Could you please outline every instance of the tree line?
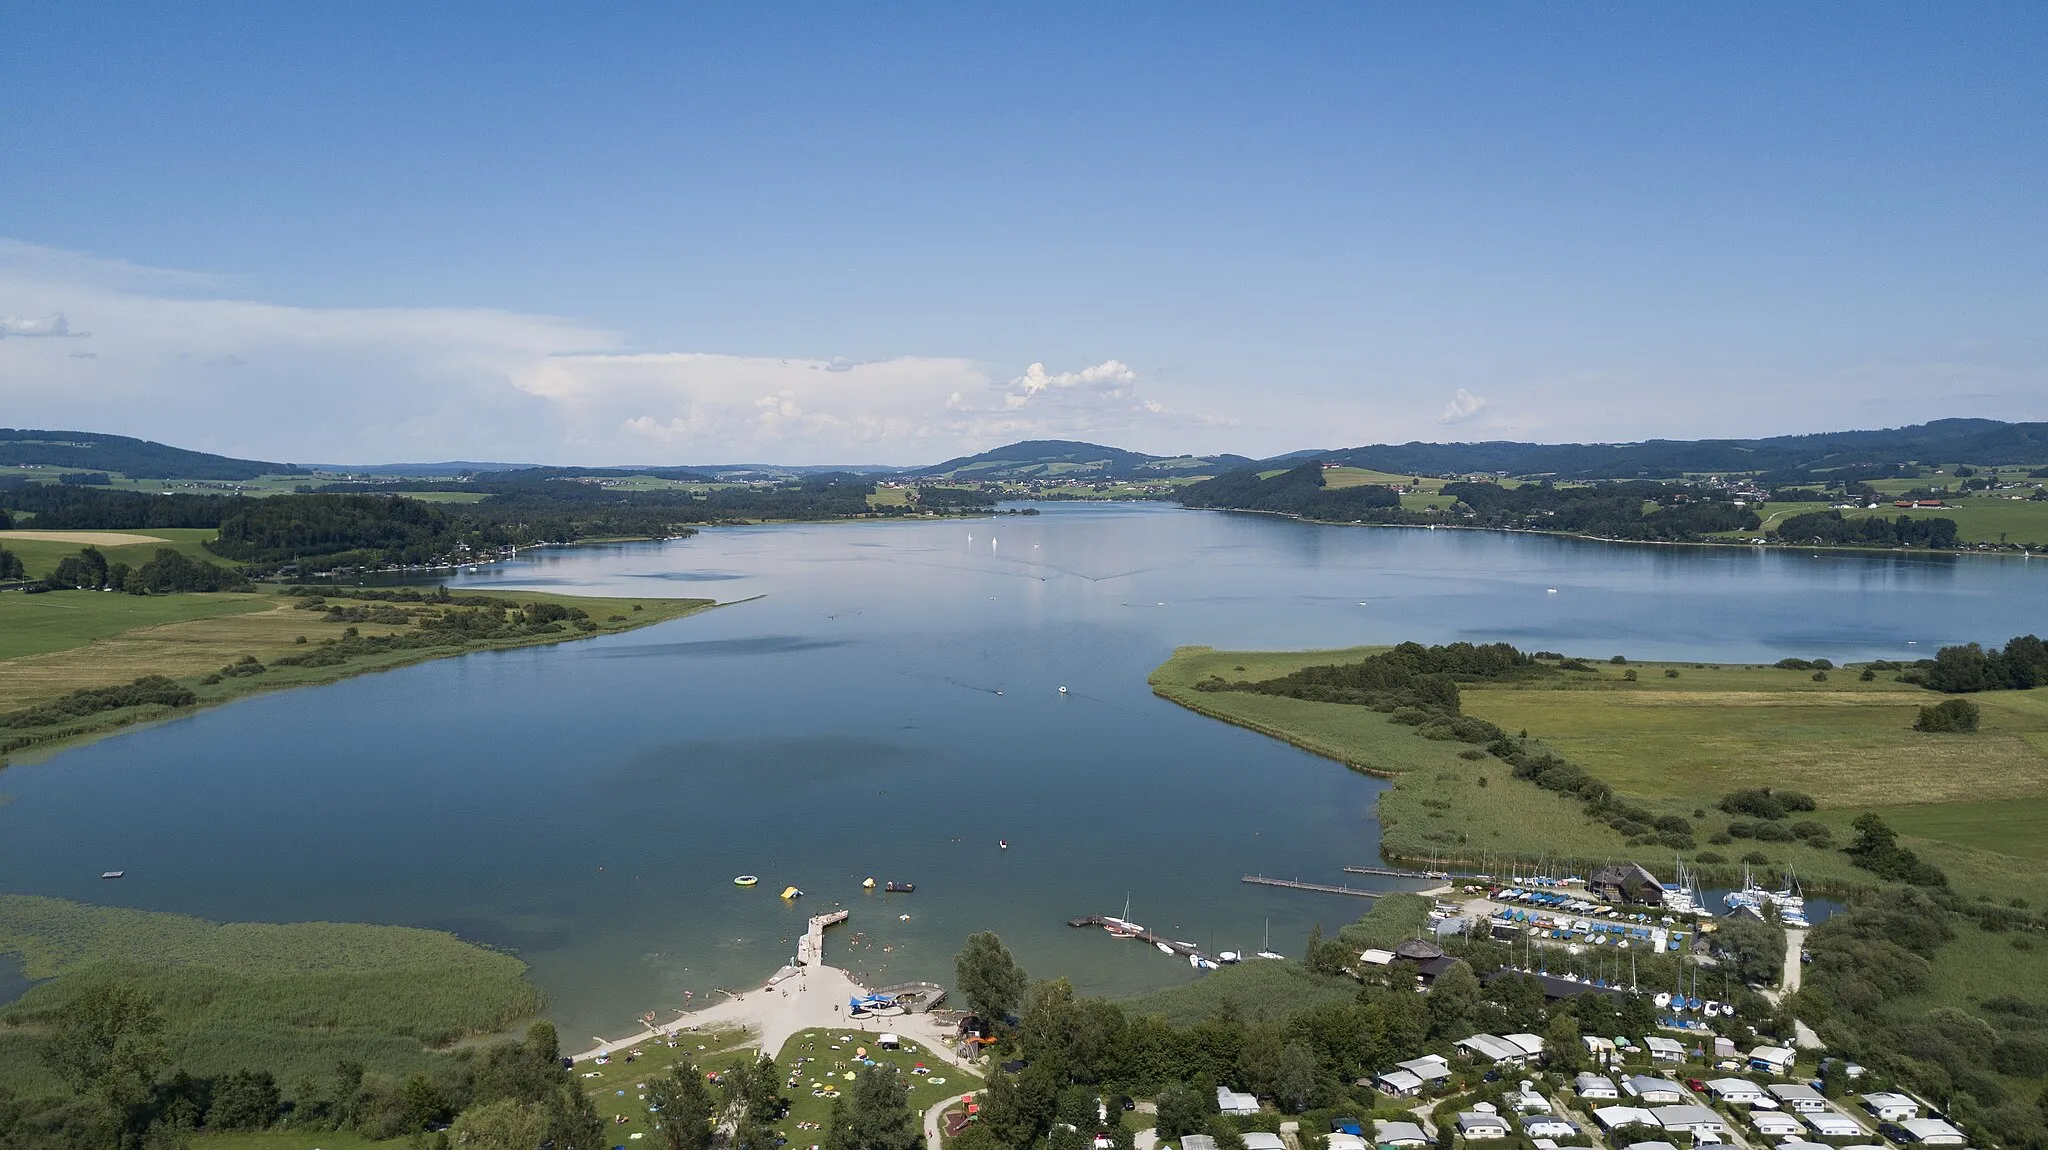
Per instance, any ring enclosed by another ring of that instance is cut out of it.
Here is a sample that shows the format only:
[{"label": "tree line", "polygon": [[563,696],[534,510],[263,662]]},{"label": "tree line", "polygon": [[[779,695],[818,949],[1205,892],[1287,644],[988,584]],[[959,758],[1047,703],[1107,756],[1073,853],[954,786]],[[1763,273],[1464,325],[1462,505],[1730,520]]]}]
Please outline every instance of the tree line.
[{"label": "tree line", "polygon": [[1931,549],[1949,549],[1956,545],[1959,527],[1955,520],[1942,517],[1919,518],[1901,515],[1890,521],[1878,516],[1856,519],[1846,519],[1839,510],[1825,510],[1791,516],[1777,524],[1776,534],[1784,542],[1835,546],[1920,547]]}]

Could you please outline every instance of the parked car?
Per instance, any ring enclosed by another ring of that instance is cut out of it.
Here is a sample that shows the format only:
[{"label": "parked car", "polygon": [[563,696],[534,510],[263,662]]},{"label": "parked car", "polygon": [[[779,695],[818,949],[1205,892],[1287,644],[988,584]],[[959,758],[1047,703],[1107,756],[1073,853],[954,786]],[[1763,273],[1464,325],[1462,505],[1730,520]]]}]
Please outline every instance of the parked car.
[{"label": "parked car", "polygon": [[1695,1093],[1700,1093],[1706,1091],[1706,1086],[1704,1082],[1697,1078],[1687,1078],[1685,1081],[1686,1086]]}]

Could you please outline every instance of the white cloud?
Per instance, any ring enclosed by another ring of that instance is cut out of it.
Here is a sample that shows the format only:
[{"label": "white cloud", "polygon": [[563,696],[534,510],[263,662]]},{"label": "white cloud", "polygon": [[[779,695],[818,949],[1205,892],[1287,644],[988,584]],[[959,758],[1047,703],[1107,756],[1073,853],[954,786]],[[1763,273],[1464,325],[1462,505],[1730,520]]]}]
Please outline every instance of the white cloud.
[{"label": "white cloud", "polygon": [[1026,437],[1178,440],[1178,431],[1229,420],[1178,413],[1161,398],[1142,394],[1137,371],[1116,360],[1059,372],[1037,363],[1007,380],[961,357],[907,356],[875,360],[787,358],[691,352],[630,352],[618,332],[558,317],[461,308],[307,308],[225,297],[218,281],[0,241],[0,307],[10,335],[65,335],[75,318],[93,325],[95,359],[78,359],[43,340],[0,340],[0,396],[11,424],[113,431],[209,450],[301,462],[367,462],[461,458],[554,462],[925,462]]},{"label": "white cloud", "polygon": [[1444,408],[1439,421],[1444,424],[1455,424],[1467,422],[1475,418],[1490,406],[1486,398],[1476,395],[1464,388],[1458,388],[1453,398]]},{"label": "white cloud", "polygon": [[0,315],[0,338],[23,337],[81,338],[88,336],[90,332],[74,332],[70,330],[68,319],[61,311],[38,320],[16,315]]}]

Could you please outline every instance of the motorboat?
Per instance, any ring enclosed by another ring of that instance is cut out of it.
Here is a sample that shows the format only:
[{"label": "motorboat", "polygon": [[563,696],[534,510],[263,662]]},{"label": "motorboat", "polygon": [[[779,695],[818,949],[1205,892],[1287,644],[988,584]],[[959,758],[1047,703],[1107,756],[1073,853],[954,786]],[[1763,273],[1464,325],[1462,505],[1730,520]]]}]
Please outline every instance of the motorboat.
[{"label": "motorboat", "polygon": [[910,882],[889,881],[884,888],[887,893],[910,893],[915,891],[915,884]]},{"label": "motorboat", "polygon": [[1160,952],[1171,955],[1175,953],[1174,948],[1165,942],[1158,942],[1154,944]]}]

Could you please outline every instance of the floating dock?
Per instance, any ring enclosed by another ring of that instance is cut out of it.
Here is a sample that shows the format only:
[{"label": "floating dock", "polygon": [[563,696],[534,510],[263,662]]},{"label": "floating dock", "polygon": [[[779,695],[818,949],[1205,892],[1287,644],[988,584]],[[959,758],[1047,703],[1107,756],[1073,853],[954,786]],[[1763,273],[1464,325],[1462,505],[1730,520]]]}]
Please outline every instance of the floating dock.
[{"label": "floating dock", "polygon": [[[1221,965],[1217,959],[1200,951],[1195,944],[1166,938],[1148,930],[1141,930],[1134,933],[1117,935],[1116,937],[1128,937],[1155,947],[1164,945],[1179,957],[1194,957],[1206,962]],[[1106,916],[1090,915],[1068,920],[1068,926],[1077,928],[1093,926],[1107,928],[1110,921]]]},{"label": "floating dock", "polygon": [[800,940],[797,956],[797,964],[803,966],[816,965],[822,962],[823,937],[825,928],[846,921],[850,912],[844,909],[810,918],[805,936]]},{"label": "floating dock", "polygon": [[1252,875],[1244,875],[1241,881],[1251,884],[1365,898],[1376,898],[1388,892],[1352,888],[1344,886],[1314,883]]}]

